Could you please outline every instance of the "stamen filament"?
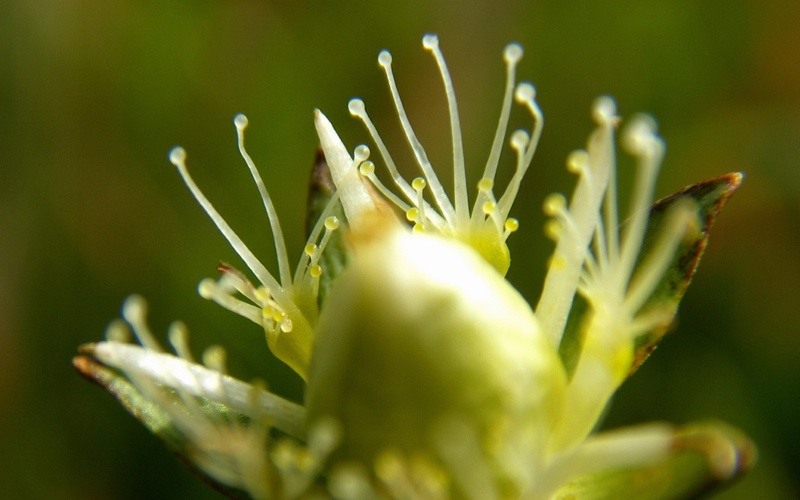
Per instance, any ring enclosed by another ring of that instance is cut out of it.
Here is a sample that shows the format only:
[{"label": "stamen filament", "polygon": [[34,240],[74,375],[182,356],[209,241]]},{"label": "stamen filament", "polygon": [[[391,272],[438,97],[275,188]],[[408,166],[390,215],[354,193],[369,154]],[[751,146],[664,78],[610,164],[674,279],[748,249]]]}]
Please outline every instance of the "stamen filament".
[{"label": "stamen filament", "polygon": [[262,309],[237,299],[220,288],[214,280],[210,279],[203,279],[198,286],[198,291],[202,298],[211,300],[228,310],[242,316],[263,327],[263,320]]},{"label": "stamen filament", "polygon": [[455,225],[455,210],[429,161],[426,152],[414,132],[407,115],[398,91],[391,67],[392,57],[388,51],[382,51],[378,58],[380,66],[384,69],[398,116],[407,139],[417,160],[417,162],[429,184],[436,204],[450,226]]},{"label": "stamen filament", "polygon": [[466,174],[463,143],[458,110],[453,83],[439,45],[438,37],[434,35],[426,35],[423,39],[423,47],[431,52],[439,68],[445,89],[448,106],[452,138],[454,191],[455,207],[457,224],[466,224],[469,218]]},{"label": "stamen filament", "polygon": [[244,142],[244,132],[248,124],[247,117],[243,114],[238,114],[234,119],[235,126],[237,131],[238,147],[241,155],[245,161],[249,169],[258,189],[264,205],[272,232],[275,246],[281,284],[287,291],[291,292],[292,287],[291,274],[288,256],[283,235],[278,217],[274,205],[262,179],[252,159],[246,150]]},{"label": "stamen filament", "polygon": [[249,249],[216,210],[199,188],[189,173],[186,164],[186,154],[184,148],[176,147],[169,154],[170,161],[177,167],[182,178],[192,194],[229,243],[263,285],[269,289],[273,295],[277,296],[281,300],[286,300],[286,295],[283,289],[266,268]]},{"label": "stamen filament", "polygon": [[533,119],[533,129],[523,156],[519,159],[515,172],[504,193],[498,202],[498,207],[502,218],[505,219],[508,215],[518,193],[522,180],[531,164],[539,142],[543,128],[544,122],[543,115],[538,105],[535,100],[535,88],[530,83],[522,83],[517,86],[515,93],[515,97],[518,102],[526,105]]},{"label": "stamen filament", "polygon": [[626,230],[622,237],[620,261],[618,268],[618,279],[620,284],[629,282],[645,234],[649,212],[648,207],[653,197],[658,170],[662,159],[664,149],[663,144],[655,135],[652,122],[642,116],[629,125],[624,138],[630,152],[639,158],[638,175],[630,212],[631,218],[626,226]]}]

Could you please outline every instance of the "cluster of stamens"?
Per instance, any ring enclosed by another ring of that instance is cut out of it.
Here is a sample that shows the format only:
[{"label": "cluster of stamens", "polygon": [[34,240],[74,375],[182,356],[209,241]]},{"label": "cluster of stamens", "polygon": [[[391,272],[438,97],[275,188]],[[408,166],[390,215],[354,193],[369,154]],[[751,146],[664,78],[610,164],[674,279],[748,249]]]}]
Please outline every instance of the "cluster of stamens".
[{"label": "cluster of stamens", "polygon": [[[362,163],[359,170],[384,197],[403,211],[416,230],[432,230],[474,246],[480,252],[486,247],[503,245],[510,234],[518,229],[520,222],[508,216],[523,178],[532,160],[543,126],[542,114],[535,100],[535,90],[530,83],[515,84],[516,66],[523,54],[522,47],[515,43],[507,46],[504,53],[507,75],[502,109],[490,154],[481,179],[477,184],[477,194],[471,211],[468,202],[466,170],[459,116],[452,81],[439,46],[437,37],[429,34],[423,38],[423,47],[431,52],[437,64],[444,84],[448,105],[453,147],[454,202],[450,200],[408,118],[393,75],[391,54],[387,51],[381,51],[378,60],[386,75],[392,97],[402,128],[422,175],[409,182],[402,176],[361,99],[352,99],[349,104],[350,113],[362,121],[377,147],[398,194],[385,186],[376,175],[374,164],[369,161]],[[510,145],[516,154],[515,172],[499,201],[494,194],[494,181],[508,125],[512,100],[516,100],[528,110],[533,120],[533,134],[518,130],[511,135]],[[493,240],[489,243],[475,244],[476,238]],[[504,272],[507,264],[491,262]],[[426,201],[426,193],[430,195],[432,203]]]},{"label": "cluster of stamens", "polygon": [[[276,351],[276,337],[282,333],[290,333],[299,337],[303,352],[289,354],[288,358],[297,357],[302,358],[293,361],[287,360],[282,352],[274,352],[303,376],[306,368],[313,335],[313,325],[319,314],[317,299],[319,288],[319,280],[323,270],[319,264],[320,258],[334,231],[339,228],[339,220],[331,214],[339,196],[335,192],[321,214],[310,234],[295,271],[292,276],[283,235],[273,202],[255,165],[244,146],[244,131],[248,124],[247,118],[240,113],[235,118],[239,150],[249,169],[259,191],[272,230],[278,261],[279,279],[275,278],[249,249],[211,204],[193,180],[186,166],[186,154],[184,148],[176,147],[170,152],[169,159],[177,168],[191,192],[233,248],[259,280],[260,286],[254,285],[240,272],[231,266],[223,264],[218,267],[221,277],[217,280],[206,279],[199,284],[199,293],[203,296],[263,327],[272,338],[271,347]],[[357,162],[362,157],[367,158],[362,150],[356,153]],[[297,332],[298,324],[302,324],[302,328]],[[241,296],[248,300],[242,300],[237,297]],[[299,343],[293,339],[292,344]]]}]

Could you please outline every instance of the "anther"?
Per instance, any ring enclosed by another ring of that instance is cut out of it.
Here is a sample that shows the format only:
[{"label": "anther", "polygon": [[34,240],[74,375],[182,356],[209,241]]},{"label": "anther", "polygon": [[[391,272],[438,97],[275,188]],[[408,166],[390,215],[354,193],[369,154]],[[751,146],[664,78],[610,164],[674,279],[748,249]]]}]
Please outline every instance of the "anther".
[{"label": "anther", "polygon": [[105,333],[105,337],[107,341],[126,343],[131,342],[131,332],[126,323],[120,319],[116,319],[107,326]]},{"label": "anther", "polygon": [[439,41],[437,36],[433,34],[426,34],[423,38],[423,47],[427,50],[432,50],[439,46]]},{"label": "anther", "polygon": [[365,117],[366,113],[364,101],[358,98],[354,98],[349,101],[348,105],[348,109],[352,116],[361,117]]},{"label": "anther", "polygon": [[186,152],[184,148],[179,146],[176,146],[171,149],[168,156],[170,162],[177,167],[179,167],[185,163],[186,157]]},{"label": "anther", "polygon": [[170,326],[168,332],[168,339],[170,344],[178,356],[187,361],[194,362],[189,346],[189,335],[187,327],[183,322],[175,321]]},{"label": "anther", "polygon": [[567,159],[567,169],[570,173],[577,174],[583,174],[588,171],[589,163],[589,153],[584,150],[576,150],[571,152]]},{"label": "anther", "polygon": [[340,223],[337,217],[335,216],[330,216],[325,219],[325,228],[331,231],[335,230],[339,228]]},{"label": "anther", "polygon": [[392,61],[392,57],[389,51],[385,50],[383,50],[379,53],[378,60],[379,64],[383,67],[386,68],[391,65]]},{"label": "anther", "polygon": [[216,345],[212,345],[205,350],[202,357],[203,364],[209,369],[214,370],[223,374],[227,373],[226,363],[227,357],[226,351],[223,347]]},{"label": "anther", "polygon": [[374,175],[375,169],[375,164],[371,161],[367,160],[362,163],[359,168],[359,172],[364,176],[369,178]]},{"label": "anther", "polygon": [[515,218],[508,218],[505,222],[504,224],[504,228],[505,232],[509,234],[517,231],[518,230],[520,225],[518,220]]},{"label": "anther", "polygon": [[249,123],[248,119],[246,115],[239,113],[241,114],[237,114],[234,118],[234,123],[237,130],[242,131],[247,127]]},{"label": "anther", "polygon": [[360,145],[355,148],[354,153],[354,162],[358,164],[364,161],[369,157],[370,153],[368,146],[364,145]]},{"label": "anther", "polygon": [[518,103],[527,104],[532,104],[535,100],[536,94],[535,87],[531,83],[527,82],[523,82],[518,84],[514,94],[515,98]]},{"label": "anther", "polygon": [[492,179],[488,178],[484,178],[479,181],[477,186],[479,191],[486,194],[491,193],[494,183]]},{"label": "anther", "polygon": [[503,57],[505,62],[510,65],[516,65],[522,57],[524,53],[523,47],[517,43],[510,43],[505,48]]},{"label": "anther", "polygon": [[546,198],[543,207],[545,214],[551,217],[561,217],[565,215],[566,199],[561,193],[553,193]]},{"label": "anther", "polygon": [[521,152],[526,149],[530,141],[530,137],[528,133],[524,130],[518,130],[513,132],[510,138],[510,145],[513,150]]},{"label": "anther", "polygon": [[650,155],[656,152],[661,146],[661,142],[656,135],[656,124],[648,115],[639,115],[630,121],[623,134],[623,143],[626,149],[633,155]]},{"label": "anther", "polygon": [[616,114],[617,112],[616,104],[612,98],[608,96],[601,96],[596,99],[592,107],[592,116],[596,123],[601,124],[606,124],[615,121],[617,118]]}]

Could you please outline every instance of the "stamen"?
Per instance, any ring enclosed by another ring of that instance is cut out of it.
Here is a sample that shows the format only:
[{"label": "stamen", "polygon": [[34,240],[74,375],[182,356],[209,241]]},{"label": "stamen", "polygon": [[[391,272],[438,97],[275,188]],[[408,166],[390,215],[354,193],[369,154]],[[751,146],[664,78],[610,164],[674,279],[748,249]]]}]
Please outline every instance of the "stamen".
[{"label": "stamen", "polygon": [[147,349],[158,352],[162,352],[163,350],[154,337],[147,323],[147,303],[140,295],[130,295],[123,304],[122,316],[127,323],[131,326],[134,334],[141,345]]},{"label": "stamen", "polygon": [[435,202],[448,224],[452,227],[455,223],[455,211],[443,187],[439,181],[428,159],[424,149],[414,132],[400,98],[391,67],[392,58],[390,53],[384,50],[378,56],[379,65],[384,69],[396,109],[404,132],[417,160],[419,166],[430,185]]},{"label": "stamen", "polygon": [[272,293],[282,300],[287,300],[284,290],[259,260],[255,256],[215,209],[196,184],[189,173],[186,164],[186,151],[180,147],[175,147],[170,152],[169,159],[177,168],[182,178],[192,194],[229,243],[263,285],[270,289]]},{"label": "stamen", "polygon": [[203,363],[206,367],[221,374],[227,374],[227,365],[226,367],[227,354],[224,348],[218,345],[212,345],[205,350],[202,357]]},{"label": "stamen", "polygon": [[438,36],[429,34],[423,37],[423,47],[431,52],[434,57],[439,69],[445,89],[448,106],[452,138],[453,156],[454,196],[455,202],[457,224],[466,224],[469,218],[466,174],[464,156],[463,142],[457,105],[453,83],[439,45]]},{"label": "stamen", "polygon": [[373,162],[369,161],[364,161],[359,168],[359,172],[364,176],[367,177],[370,181],[378,190],[382,195],[404,211],[407,211],[410,207],[407,203],[402,200],[385,186],[377,177],[375,173],[375,166]]},{"label": "stamen", "polygon": [[198,287],[198,291],[201,296],[207,300],[211,300],[228,310],[246,318],[263,327],[261,309],[237,299],[232,296],[219,287],[217,283],[209,278],[201,281]]},{"label": "stamen", "polygon": [[491,219],[498,231],[500,231],[504,222],[501,217],[497,208],[497,203],[493,193],[493,179],[485,178],[478,182],[478,191],[481,199],[485,200],[481,207],[482,212],[484,216],[488,216]]},{"label": "stamen", "polygon": [[505,136],[506,136],[513,96],[516,83],[516,67],[523,55],[523,49],[519,44],[513,43],[506,46],[504,53],[504,60],[506,64],[506,86],[501,108],[501,112],[489,157],[484,170],[483,178],[494,179],[499,162],[500,157]]},{"label": "stamen", "polygon": [[257,186],[265,208],[273,235],[278,263],[281,284],[286,290],[291,290],[292,286],[290,268],[288,256],[279,220],[272,201],[258,170],[250,156],[245,149],[244,140],[244,132],[248,124],[248,118],[243,114],[237,114],[234,119],[235,126],[237,131],[238,147],[241,155],[245,161]]},{"label": "stamen", "polygon": [[176,354],[181,358],[191,363],[195,362],[194,358],[189,347],[189,336],[188,329],[184,323],[179,321],[175,321],[170,326],[168,332],[168,339]]},{"label": "stamen", "polygon": [[370,135],[377,146],[381,155],[394,182],[409,202],[413,202],[415,198],[414,190],[400,174],[386,146],[377,130],[366,111],[364,103],[361,99],[351,99],[348,105],[348,109],[352,115],[359,118],[365,125]]},{"label": "stamen", "polygon": [[252,302],[258,304],[263,300],[265,294],[269,299],[270,293],[267,291],[259,290],[240,272],[236,269],[226,264],[219,264],[217,269],[222,275],[217,284],[221,290],[226,290],[235,291],[246,297]]},{"label": "stamen", "polygon": [[593,115],[599,125],[591,135],[587,149],[592,175],[581,175],[573,193],[568,211],[574,228],[567,231],[559,238],[553,258],[564,264],[549,268],[542,294],[536,308],[536,315],[541,321],[545,332],[550,335],[555,345],[559,345],[584,264],[587,260],[589,243],[595,235],[600,219],[600,207],[610,179],[615,167],[613,131],[618,120],[614,114],[615,109],[613,101],[609,98],[601,98],[594,104]]},{"label": "stamen", "polygon": [[531,114],[533,121],[533,128],[530,140],[528,142],[524,154],[518,161],[515,172],[504,193],[499,200],[498,205],[502,219],[507,217],[518,193],[522,181],[532,161],[540,139],[544,123],[543,115],[538,105],[535,100],[536,93],[533,85],[529,83],[520,83],[515,92],[515,99],[520,103],[525,105]]},{"label": "stamen", "polygon": [[638,174],[630,211],[630,219],[626,226],[627,230],[623,236],[621,243],[620,263],[618,267],[618,278],[620,283],[627,283],[630,279],[645,234],[649,212],[648,207],[652,200],[658,171],[663,155],[664,148],[663,143],[655,134],[655,125],[651,119],[641,116],[634,119],[627,128],[623,137],[623,143],[632,155],[639,157]]},{"label": "stamen", "polygon": [[110,342],[129,343],[132,339],[131,333],[130,329],[125,321],[121,319],[115,319],[106,327],[105,336],[106,340]]},{"label": "stamen", "polygon": [[504,222],[504,227],[503,240],[506,241],[510,234],[516,232],[519,228],[519,221],[515,218],[509,218]]},{"label": "stamen", "polygon": [[[339,200],[339,192],[337,189],[333,194],[317,221],[308,238],[307,244],[315,244],[319,238],[321,233],[325,227],[325,223]],[[304,252],[299,261],[294,278],[295,283],[299,283],[302,279],[305,272],[309,264],[310,256]],[[316,291],[312,289],[312,294],[315,300],[316,298]]]}]

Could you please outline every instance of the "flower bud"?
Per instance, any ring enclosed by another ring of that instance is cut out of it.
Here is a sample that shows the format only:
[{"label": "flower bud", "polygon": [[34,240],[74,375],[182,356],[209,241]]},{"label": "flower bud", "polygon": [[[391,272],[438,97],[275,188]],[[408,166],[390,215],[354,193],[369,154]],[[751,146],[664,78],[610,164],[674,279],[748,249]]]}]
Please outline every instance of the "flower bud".
[{"label": "flower bud", "polygon": [[453,429],[442,428],[455,421],[475,438],[482,455],[475,459],[488,464],[495,475],[517,475],[510,469],[527,466],[541,459],[545,440],[559,407],[566,379],[555,351],[541,330],[528,304],[475,250],[459,241],[425,233],[413,233],[395,224],[353,234],[355,258],[336,283],[319,321],[313,350],[307,397],[309,424],[326,417],[336,418],[342,427],[344,441],[337,458],[358,460],[370,465],[383,452],[389,450],[433,459],[448,469],[445,436],[454,436]]}]

